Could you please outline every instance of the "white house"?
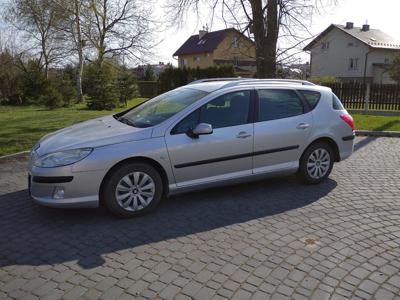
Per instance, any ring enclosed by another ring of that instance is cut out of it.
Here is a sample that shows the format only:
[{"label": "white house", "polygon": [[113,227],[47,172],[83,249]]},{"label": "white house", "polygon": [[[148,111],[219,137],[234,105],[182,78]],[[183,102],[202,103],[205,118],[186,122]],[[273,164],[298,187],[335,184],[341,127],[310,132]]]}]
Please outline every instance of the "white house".
[{"label": "white house", "polygon": [[378,83],[394,83],[390,78],[388,70],[391,63],[396,55],[400,55],[400,42],[378,29],[371,29],[369,25],[365,25],[356,28],[352,22],[347,22],[345,26],[341,25],[332,24],[302,50],[310,52],[311,76],[333,76],[339,78],[344,81],[354,81]]}]

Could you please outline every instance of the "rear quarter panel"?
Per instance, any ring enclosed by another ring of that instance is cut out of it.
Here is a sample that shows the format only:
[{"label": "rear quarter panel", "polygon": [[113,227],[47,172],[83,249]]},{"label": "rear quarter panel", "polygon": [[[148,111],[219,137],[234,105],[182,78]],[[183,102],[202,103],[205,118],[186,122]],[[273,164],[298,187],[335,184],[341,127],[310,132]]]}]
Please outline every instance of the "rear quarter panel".
[{"label": "rear quarter panel", "polygon": [[321,98],[316,108],[312,111],[314,123],[314,129],[308,142],[310,144],[317,139],[327,137],[335,141],[339,149],[341,160],[349,156],[353,150],[353,140],[347,141],[343,141],[343,137],[352,136],[353,132],[350,126],[343,121],[340,117],[343,114],[347,114],[347,110],[334,110],[332,104],[332,93],[330,90],[321,91]]}]

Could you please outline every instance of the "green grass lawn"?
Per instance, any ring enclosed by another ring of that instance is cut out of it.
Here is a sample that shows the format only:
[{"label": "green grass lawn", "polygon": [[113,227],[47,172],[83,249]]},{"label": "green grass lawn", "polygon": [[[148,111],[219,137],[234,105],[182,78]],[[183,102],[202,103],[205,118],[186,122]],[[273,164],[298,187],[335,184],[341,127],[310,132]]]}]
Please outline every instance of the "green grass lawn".
[{"label": "green grass lawn", "polygon": [[400,116],[374,116],[368,115],[354,114],[353,117],[355,121],[355,126],[356,130],[360,130],[381,131],[400,131]]},{"label": "green grass lawn", "polygon": [[[42,107],[32,106],[19,107],[11,106],[0,106],[0,156],[30,149],[42,136],[48,133],[70,125],[90,119],[114,113],[127,108],[120,108],[113,111],[96,111],[88,110],[84,104],[71,107],[49,110]],[[363,130],[400,131],[400,117],[389,117],[377,116],[359,115],[355,114],[354,117],[356,124],[356,129]],[[145,100],[144,98],[138,98],[128,102],[128,108]]]},{"label": "green grass lawn", "polygon": [[[112,114],[119,111],[125,110],[127,108],[119,108],[112,111],[100,111],[88,110],[85,104],[80,104],[69,107],[50,110],[43,107],[33,106],[16,107],[14,106],[0,106],[0,156],[17,152],[28,150],[44,135],[48,133],[73,124],[98,117]],[[132,99],[128,103],[128,108],[145,100],[145,98]]]}]

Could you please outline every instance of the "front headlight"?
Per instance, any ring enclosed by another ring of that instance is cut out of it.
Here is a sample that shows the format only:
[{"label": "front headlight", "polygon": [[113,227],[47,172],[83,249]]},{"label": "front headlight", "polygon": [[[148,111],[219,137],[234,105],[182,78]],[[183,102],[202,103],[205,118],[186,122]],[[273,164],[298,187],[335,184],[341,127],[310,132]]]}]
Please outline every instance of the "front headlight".
[{"label": "front headlight", "polygon": [[62,151],[48,154],[38,158],[34,161],[34,165],[38,167],[49,168],[54,167],[58,167],[72,164],[78,162],[86,157],[92,152],[93,148],[84,148],[82,149],[78,149]]}]

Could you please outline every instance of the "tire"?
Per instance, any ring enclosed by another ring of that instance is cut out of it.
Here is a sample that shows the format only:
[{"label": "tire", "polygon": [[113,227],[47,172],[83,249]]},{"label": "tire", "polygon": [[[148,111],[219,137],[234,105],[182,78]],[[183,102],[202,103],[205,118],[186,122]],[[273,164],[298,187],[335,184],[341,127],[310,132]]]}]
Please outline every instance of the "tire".
[{"label": "tire", "polygon": [[148,213],[154,209],[159,203],[163,194],[163,185],[161,176],[157,170],[149,164],[139,162],[137,163],[128,163],[119,167],[111,172],[105,179],[101,188],[100,199],[101,203],[104,203],[108,210],[116,216],[126,218],[140,216]]},{"label": "tire", "polygon": [[334,162],[334,158],[333,151],[330,146],[326,143],[322,142],[317,142],[310,145],[305,151],[302,156],[300,160],[299,172],[298,173],[302,181],[307,184],[316,184],[320,183],[328,178],[332,170]]}]

